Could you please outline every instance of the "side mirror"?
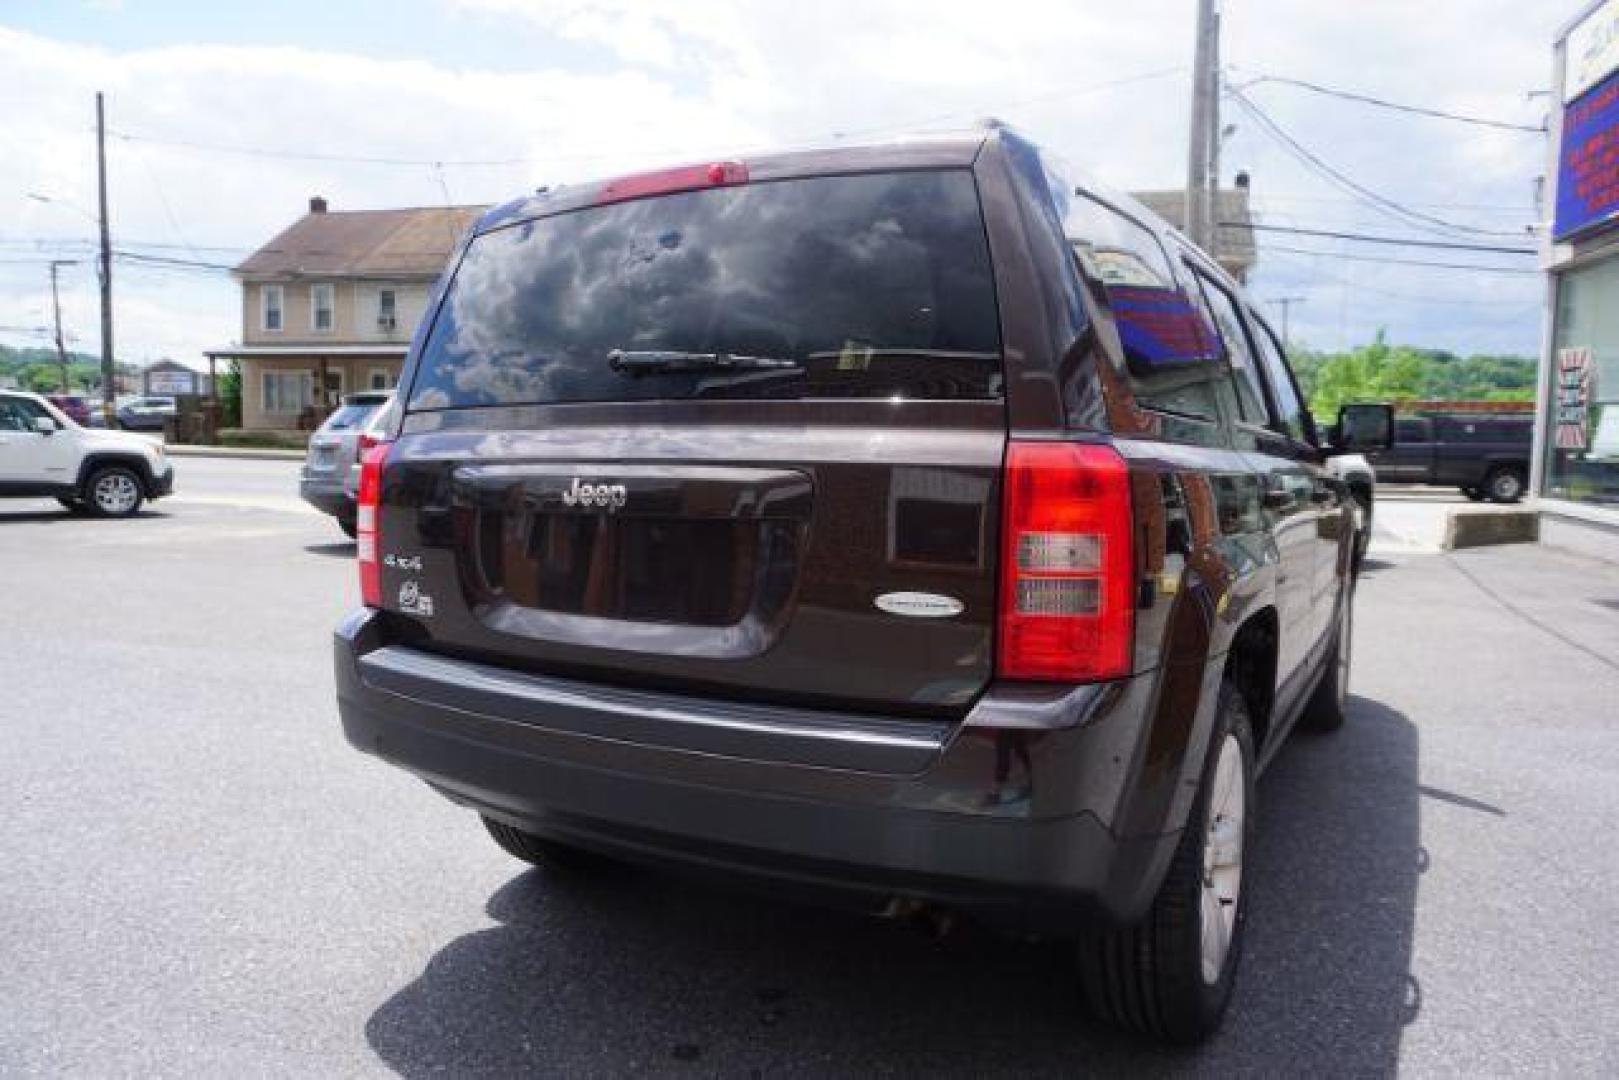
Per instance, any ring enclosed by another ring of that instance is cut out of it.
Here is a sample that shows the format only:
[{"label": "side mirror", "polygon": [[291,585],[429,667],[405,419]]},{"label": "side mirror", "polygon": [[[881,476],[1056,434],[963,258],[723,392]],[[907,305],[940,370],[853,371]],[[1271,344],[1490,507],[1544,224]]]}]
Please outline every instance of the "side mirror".
[{"label": "side mirror", "polygon": [[1337,435],[1336,448],[1345,452],[1388,449],[1393,443],[1393,408],[1385,404],[1350,404],[1341,407],[1335,427]]},{"label": "side mirror", "polygon": [[58,426],[55,420],[47,416],[41,416],[35,418],[33,422],[33,430],[44,435],[52,435],[58,430]]}]

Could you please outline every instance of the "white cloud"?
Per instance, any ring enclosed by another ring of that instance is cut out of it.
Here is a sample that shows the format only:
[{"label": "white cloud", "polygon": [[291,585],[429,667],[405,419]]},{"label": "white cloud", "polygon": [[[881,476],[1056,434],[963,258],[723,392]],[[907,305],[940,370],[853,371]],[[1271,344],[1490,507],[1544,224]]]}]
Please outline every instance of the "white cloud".
[{"label": "white cloud", "polygon": [[[297,217],[311,193],[326,194],[334,209],[443,203],[500,200],[533,186],[741,149],[963,124],[989,114],[1004,116],[1118,187],[1173,187],[1184,180],[1185,73],[1124,81],[1189,63],[1191,0],[1140,0],[1128,7],[1050,0],[984,5],[981,0],[773,2],[694,0],[659,5],[623,0],[450,0],[455,38],[412,58],[378,59],[327,47],[233,47],[197,44],[117,51],[0,30],[0,231],[0,260],[15,256],[19,237],[86,235],[90,227],[66,211],[24,200],[30,190],[93,206],[92,92],[107,89],[112,129],[204,143],[428,160],[532,159],[500,167],[374,165],[229,155],[115,139],[111,151],[114,230],[120,240],[253,248]],[[1225,4],[1225,60],[1243,76],[1272,71],[1446,108],[1534,121],[1542,108],[1523,97],[1549,80],[1549,37],[1565,12],[1504,0],[1375,0],[1334,6],[1285,0],[1246,0]],[[1270,85],[1251,92],[1277,120],[1325,158],[1375,189],[1412,203],[1518,208],[1444,210],[1444,215],[1491,226],[1520,225],[1545,149],[1538,139],[1397,116]],[[1457,347],[1534,347],[1534,280],[1440,275],[1436,272],[1275,257],[1263,263],[1257,292],[1309,295],[1295,315],[1295,333],[1322,344],[1365,339],[1385,321],[1411,339]],[[199,361],[201,348],[238,335],[239,310],[229,281],[117,268],[120,352]],[[1324,185],[1233,110],[1227,173],[1247,167],[1269,220],[1395,232],[1406,230]],[[44,270],[0,263],[0,325],[37,322]],[[535,53],[577,62],[530,71],[496,70],[462,47],[482,34],[535,43]],[[80,272],[66,299],[72,327],[90,345],[96,340],[93,277]],[[1367,289],[1475,303],[1416,304]],[[202,252],[206,258],[234,261],[240,252]],[[1501,310],[1476,304],[1499,295]]]}]

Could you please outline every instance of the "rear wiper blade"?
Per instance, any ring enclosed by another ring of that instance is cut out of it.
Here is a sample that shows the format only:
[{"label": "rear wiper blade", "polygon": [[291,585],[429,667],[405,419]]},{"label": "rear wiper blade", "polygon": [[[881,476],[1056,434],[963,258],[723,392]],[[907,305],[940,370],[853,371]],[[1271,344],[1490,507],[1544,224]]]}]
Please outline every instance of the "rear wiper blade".
[{"label": "rear wiper blade", "polygon": [[612,370],[628,375],[717,371],[742,371],[799,369],[803,365],[792,359],[743,355],[720,352],[695,352],[672,350],[628,350],[614,349],[606,355]]}]

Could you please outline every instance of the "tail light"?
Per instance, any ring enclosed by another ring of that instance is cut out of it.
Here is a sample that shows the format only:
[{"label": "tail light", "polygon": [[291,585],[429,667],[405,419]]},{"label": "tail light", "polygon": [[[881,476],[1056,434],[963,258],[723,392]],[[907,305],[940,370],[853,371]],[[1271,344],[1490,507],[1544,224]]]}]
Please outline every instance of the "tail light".
[{"label": "tail light", "polygon": [[1108,446],[1055,442],[1014,442],[1009,444],[1005,470],[997,672],[1000,678],[1080,682],[1122,677],[1130,672],[1134,626],[1134,577],[1129,469],[1119,453]]},{"label": "tail light", "polygon": [[379,609],[382,605],[379,518],[382,475],[390,444],[384,441],[377,441],[363,451],[357,497],[356,524],[357,550],[362,604]]},{"label": "tail light", "polygon": [[362,462],[367,451],[386,442],[386,438],[368,429],[359,434],[356,441],[356,458]]}]

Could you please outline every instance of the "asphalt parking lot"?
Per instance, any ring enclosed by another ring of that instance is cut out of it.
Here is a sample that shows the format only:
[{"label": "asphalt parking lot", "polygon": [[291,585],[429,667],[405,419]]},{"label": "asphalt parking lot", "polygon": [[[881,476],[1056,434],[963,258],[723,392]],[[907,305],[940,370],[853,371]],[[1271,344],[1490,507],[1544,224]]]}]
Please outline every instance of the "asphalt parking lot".
[{"label": "asphalt parking lot", "polygon": [[1439,555],[1421,543],[1430,504],[1383,516],[1360,591],[1351,719],[1337,736],[1294,739],[1261,783],[1261,838],[1250,869],[1255,907],[1236,1000],[1222,1036],[1196,1054],[1155,1052],[1080,1019],[1064,965],[1053,949],[961,928],[944,937],[635,870],[579,881],[525,868],[497,851],[473,816],[344,744],[332,704],[328,631],[355,596],[352,548],[331,523],[299,506],[290,462],[180,460],[177,496],[128,523],[72,519],[50,502],[0,502],[0,695],[6,747],[0,754],[0,1075],[717,1074],[1085,1075],[1121,1073],[1593,1075],[1619,1074],[1619,856],[1607,835],[1619,813],[1619,574],[1613,567],[1528,546]]}]

